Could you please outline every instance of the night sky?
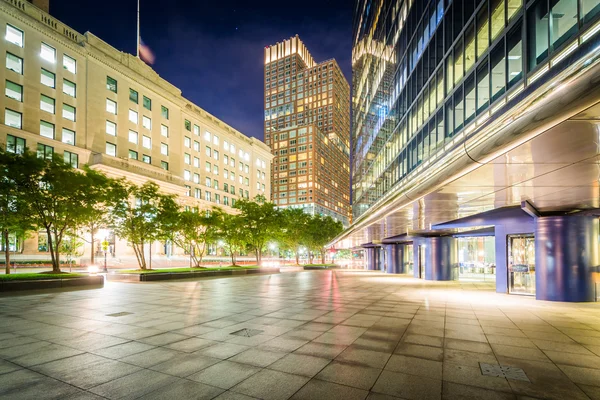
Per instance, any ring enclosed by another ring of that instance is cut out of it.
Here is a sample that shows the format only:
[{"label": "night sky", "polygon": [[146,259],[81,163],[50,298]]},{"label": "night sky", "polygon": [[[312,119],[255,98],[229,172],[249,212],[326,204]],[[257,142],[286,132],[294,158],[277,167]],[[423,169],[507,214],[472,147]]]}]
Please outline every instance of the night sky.
[{"label": "night sky", "polygon": [[[153,67],[162,77],[181,89],[185,97],[248,136],[263,139],[263,66],[264,47],[298,34],[317,62],[335,57],[349,81],[351,76],[351,56],[353,0],[262,1],[258,0],[141,0],[141,37],[157,56]],[[75,6],[72,0],[50,0],[50,14],[81,33],[91,32],[119,50],[135,55],[136,33],[136,0],[118,0],[86,1]]]}]

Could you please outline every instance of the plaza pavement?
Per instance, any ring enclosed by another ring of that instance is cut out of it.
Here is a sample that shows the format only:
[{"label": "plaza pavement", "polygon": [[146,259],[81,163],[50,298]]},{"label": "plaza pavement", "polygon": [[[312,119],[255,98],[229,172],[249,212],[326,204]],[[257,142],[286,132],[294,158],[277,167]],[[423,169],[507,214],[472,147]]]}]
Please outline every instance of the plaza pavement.
[{"label": "plaza pavement", "polygon": [[[532,298],[495,294],[491,283],[425,282],[406,277],[367,272],[335,271],[314,271],[162,283],[109,283],[102,289],[0,296],[0,399],[252,399],[424,399],[600,399],[600,304],[543,303]],[[520,379],[482,375],[480,363],[522,368]]]}]

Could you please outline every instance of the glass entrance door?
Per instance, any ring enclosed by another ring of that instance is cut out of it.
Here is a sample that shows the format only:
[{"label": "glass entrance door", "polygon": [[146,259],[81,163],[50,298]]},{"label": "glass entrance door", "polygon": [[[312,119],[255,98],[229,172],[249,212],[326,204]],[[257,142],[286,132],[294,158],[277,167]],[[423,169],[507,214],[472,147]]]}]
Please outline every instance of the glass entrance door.
[{"label": "glass entrance door", "polygon": [[410,276],[414,276],[414,264],[413,245],[411,244],[405,246],[404,257],[403,263],[404,261],[405,269],[406,273],[410,275]]},{"label": "glass entrance door", "polygon": [[535,244],[533,235],[515,235],[508,237],[508,257],[509,293],[516,294],[535,295],[536,286],[535,281]]},{"label": "glass entrance door", "polygon": [[418,256],[419,278],[424,279],[425,279],[425,250],[424,246],[420,245],[418,247]]}]

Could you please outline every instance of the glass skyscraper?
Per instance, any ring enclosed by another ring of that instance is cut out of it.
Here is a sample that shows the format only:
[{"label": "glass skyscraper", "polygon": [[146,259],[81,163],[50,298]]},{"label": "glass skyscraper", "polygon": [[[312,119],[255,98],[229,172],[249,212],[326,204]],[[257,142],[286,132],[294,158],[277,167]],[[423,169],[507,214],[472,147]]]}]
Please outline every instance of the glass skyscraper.
[{"label": "glass skyscraper", "polygon": [[[597,158],[600,111],[597,79],[600,50],[600,0],[356,0],[354,22],[352,122],[351,126],[353,225],[334,243],[338,247],[364,248],[367,266],[429,279],[456,279],[485,273],[496,281],[498,292],[534,294],[539,298],[554,300],[592,300],[594,266],[598,265],[598,221],[596,210],[600,207]],[[585,250],[580,254],[563,249],[569,239]],[[561,270],[569,265],[578,272],[568,277]],[[542,281],[554,285],[552,290],[542,287]]]}]

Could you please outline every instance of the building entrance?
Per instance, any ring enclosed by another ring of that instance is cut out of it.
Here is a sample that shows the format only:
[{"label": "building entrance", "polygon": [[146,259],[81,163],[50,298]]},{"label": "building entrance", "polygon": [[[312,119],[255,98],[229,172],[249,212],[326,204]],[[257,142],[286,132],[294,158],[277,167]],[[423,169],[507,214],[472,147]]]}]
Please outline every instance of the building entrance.
[{"label": "building entrance", "polygon": [[411,244],[405,246],[404,257],[403,261],[405,268],[406,273],[412,276],[414,276],[414,254],[413,245]]},{"label": "building entrance", "polygon": [[509,293],[514,294],[535,295],[536,288],[535,275],[535,243],[533,235],[512,235],[508,237],[508,267]]},{"label": "building entrance", "polygon": [[461,237],[457,239],[458,247],[459,275],[459,279],[463,280],[496,282],[495,236],[486,236],[484,237]]}]

